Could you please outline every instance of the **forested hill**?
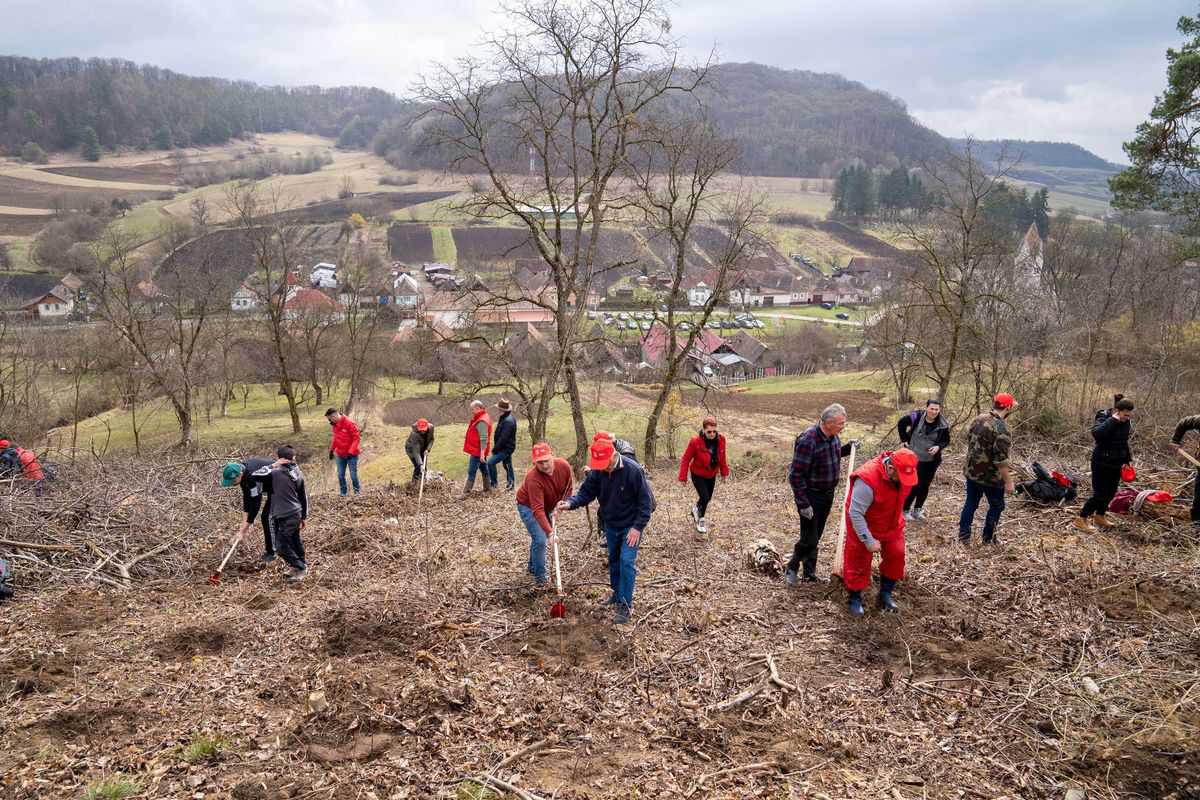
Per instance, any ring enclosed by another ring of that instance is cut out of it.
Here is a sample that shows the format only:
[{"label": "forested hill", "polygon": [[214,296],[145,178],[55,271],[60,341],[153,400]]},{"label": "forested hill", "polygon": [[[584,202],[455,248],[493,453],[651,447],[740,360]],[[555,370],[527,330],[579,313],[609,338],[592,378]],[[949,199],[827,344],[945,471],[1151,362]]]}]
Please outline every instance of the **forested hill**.
[{"label": "forested hill", "polygon": [[155,67],[114,59],[36,59],[0,55],[0,150],[16,155],[25,143],[34,142],[46,150],[70,149],[81,144],[89,127],[96,132],[101,147],[169,148],[175,146],[217,144],[247,132],[302,131],[337,137],[346,134],[348,144],[365,147],[383,122],[399,115],[403,105],[394,95],[375,88],[266,87],[243,81],[190,77]]},{"label": "forested hill", "polygon": [[714,90],[710,105],[719,124],[740,139],[744,156],[744,170],[750,174],[783,176],[832,177],[845,162],[859,158],[870,166],[907,164],[945,152],[946,142],[940,135],[913,120],[902,101],[835,74],[782,69],[751,63],[720,64],[715,70]]},{"label": "forested hill", "polygon": [[[711,85],[702,95],[719,126],[739,139],[744,156],[738,168],[745,174],[776,176],[833,177],[844,164],[860,159],[870,166],[906,164],[944,152],[948,146],[941,136],[912,120],[902,102],[837,75],[782,69],[750,63],[717,65],[713,70]],[[439,168],[446,166],[446,154],[423,139],[424,124],[411,125],[420,110],[414,109],[410,117],[398,119],[375,138],[375,151],[397,166]],[[514,150],[508,168],[522,169],[527,155]]]},{"label": "forested hill", "polygon": [[[1114,173],[1122,168],[1076,144],[1061,142],[1015,140],[977,140],[972,143],[972,150],[980,159],[993,163],[998,162],[1002,156],[1009,161],[1019,158],[1021,167],[1045,167],[1099,170]],[[965,146],[966,140],[955,138],[954,143],[960,147]]]}]

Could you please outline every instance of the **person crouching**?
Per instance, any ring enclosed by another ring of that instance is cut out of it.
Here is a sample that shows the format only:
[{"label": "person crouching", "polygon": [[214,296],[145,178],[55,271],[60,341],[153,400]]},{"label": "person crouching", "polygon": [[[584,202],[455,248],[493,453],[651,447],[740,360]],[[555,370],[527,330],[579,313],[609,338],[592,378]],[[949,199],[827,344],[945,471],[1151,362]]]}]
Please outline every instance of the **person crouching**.
[{"label": "person crouching", "polygon": [[855,535],[846,537],[843,565],[843,578],[848,594],[848,607],[852,615],[861,617],[864,613],[861,592],[870,584],[873,553],[880,553],[880,589],[877,601],[880,608],[891,613],[900,610],[892,595],[897,582],[904,577],[905,550],[903,505],[907,495],[917,483],[917,455],[910,450],[902,449],[894,452],[885,452],[863,465],[850,476],[849,495],[846,511],[847,528]]}]

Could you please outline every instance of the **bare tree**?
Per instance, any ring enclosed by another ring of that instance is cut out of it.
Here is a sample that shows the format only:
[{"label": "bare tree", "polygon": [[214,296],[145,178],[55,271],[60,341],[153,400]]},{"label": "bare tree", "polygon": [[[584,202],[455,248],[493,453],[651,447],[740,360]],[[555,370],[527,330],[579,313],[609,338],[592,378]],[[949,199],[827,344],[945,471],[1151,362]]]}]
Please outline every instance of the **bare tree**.
[{"label": "bare tree", "polygon": [[282,205],[277,194],[266,195],[255,183],[245,182],[231,187],[226,193],[227,212],[232,221],[246,234],[255,266],[255,274],[250,283],[258,299],[258,303],[276,361],[280,390],[288,404],[293,433],[301,433],[301,427],[291,361],[287,311],[286,304],[294,285],[288,280],[299,253],[295,230],[282,222],[278,214]]},{"label": "bare tree", "polygon": [[349,388],[345,411],[350,414],[354,407],[367,393],[371,385],[372,348],[378,344],[377,334],[380,328],[382,318],[376,292],[382,288],[391,291],[391,276],[386,274],[382,261],[377,253],[368,249],[363,231],[355,236],[356,240],[344,253],[341,271],[346,302],[342,310],[344,317],[342,331],[344,338],[342,370],[348,380]]},{"label": "bare tree", "polygon": [[[656,459],[659,420],[678,383],[688,377],[685,368],[696,355],[695,345],[712,313],[724,297],[736,265],[753,240],[751,226],[763,220],[762,205],[738,187],[728,196],[718,192],[714,181],[731,167],[739,152],[733,141],[717,132],[714,125],[704,117],[682,116],[650,121],[642,125],[628,161],[627,174],[638,191],[631,201],[652,237],[665,241],[671,285],[667,293],[664,319],[666,346],[663,356],[661,387],[648,417],[643,448],[647,464]],[[712,269],[708,271],[711,293],[699,309],[699,315],[684,333],[677,324],[677,316],[690,305],[687,293],[683,288],[696,228],[707,223],[719,226],[723,235],[720,252],[715,254]]]},{"label": "bare tree", "polygon": [[201,244],[185,248],[192,236],[189,225],[176,221],[165,222],[159,237],[161,264],[156,276],[137,250],[137,244],[128,233],[110,227],[96,249],[101,264],[98,285],[93,297],[99,314],[142,361],[156,388],[169,400],[178,421],[181,446],[191,445],[194,437],[194,395],[208,355],[206,328],[215,312],[227,303],[232,290],[220,260]]},{"label": "bare tree", "polygon": [[[416,87],[417,97],[431,104],[432,144],[448,151],[454,168],[486,176],[462,209],[473,216],[507,219],[527,230],[529,242],[549,268],[549,306],[555,317],[555,363],[541,387],[530,414],[533,436],[542,438],[560,375],[566,384],[576,435],[575,464],[581,463],[589,443],[573,360],[584,302],[598,274],[597,251],[611,208],[624,206],[619,177],[638,127],[650,111],[673,96],[690,94],[703,80],[705,72],[678,68],[678,43],[672,38],[663,0],[520,0],[507,8],[513,27],[485,37],[482,58],[468,57],[440,67]],[[527,157],[528,175],[512,175],[514,165]]]}]

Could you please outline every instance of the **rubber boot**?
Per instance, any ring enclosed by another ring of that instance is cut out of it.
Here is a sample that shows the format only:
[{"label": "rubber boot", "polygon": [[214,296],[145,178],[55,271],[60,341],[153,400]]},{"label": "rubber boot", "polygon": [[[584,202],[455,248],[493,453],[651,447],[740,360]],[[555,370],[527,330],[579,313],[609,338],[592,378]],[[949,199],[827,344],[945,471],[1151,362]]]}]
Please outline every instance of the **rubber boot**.
[{"label": "rubber boot", "polygon": [[892,593],[898,581],[881,576],[880,589],[877,600],[879,608],[887,612],[895,613],[900,610],[898,604],[893,600]]},{"label": "rubber boot", "polygon": [[[474,479],[468,479],[465,483],[464,488],[462,493],[462,497],[468,497],[471,493],[473,489],[474,485]],[[486,477],[485,482],[486,484]]]},{"label": "rubber boot", "polygon": [[851,615],[855,617],[863,617],[865,613],[862,601],[862,593],[858,591],[849,592],[848,609]]}]

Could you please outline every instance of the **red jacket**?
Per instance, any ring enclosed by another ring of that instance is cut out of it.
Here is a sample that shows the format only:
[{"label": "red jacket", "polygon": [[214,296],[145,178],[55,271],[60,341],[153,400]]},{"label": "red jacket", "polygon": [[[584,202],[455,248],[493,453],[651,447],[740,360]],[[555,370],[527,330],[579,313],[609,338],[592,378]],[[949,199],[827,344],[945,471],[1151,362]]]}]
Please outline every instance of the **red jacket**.
[{"label": "red jacket", "polygon": [[25,478],[31,482],[44,480],[45,476],[34,452],[21,448],[17,448],[18,457],[22,466]]},{"label": "red jacket", "polygon": [[330,448],[335,454],[341,457],[355,456],[360,455],[360,432],[358,427],[347,415],[341,415],[337,423],[332,425],[332,438]]},{"label": "red jacket", "polygon": [[884,453],[869,461],[850,475],[844,511],[848,534],[856,536],[849,512],[849,499],[853,491],[855,482],[859,480],[864,481],[873,490],[874,500],[865,515],[868,526],[876,539],[884,541],[903,536],[905,521],[903,514],[903,504],[910,490],[908,487],[899,486],[889,478],[883,465],[883,457],[891,453]]},{"label": "red jacket", "polygon": [[[469,455],[480,457],[487,457],[490,453],[490,449],[492,434],[492,421],[485,410],[480,410],[474,414],[467,428],[463,451]],[[476,426],[481,421],[485,421],[487,430],[486,434],[487,440],[481,443],[479,433]]]},{"label": "red jacket", "polygon": [[723,477],[728,477],[729,470],[726,458],[726,440],[723,434],[718,433],[717,437],[718,449],[718,467],[711,466],[711,459],[704,436],[700,434],[690,440],[681,460],[679,475],[680,482],[686,480],[689,471],[703,478],[712,478],[717,475],[718,469]]}]

